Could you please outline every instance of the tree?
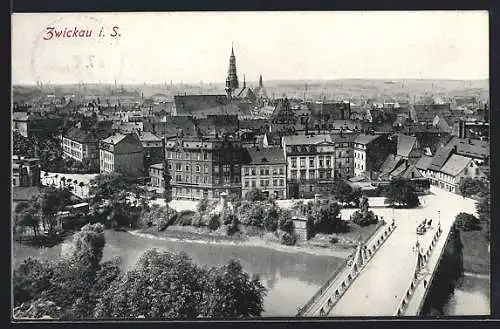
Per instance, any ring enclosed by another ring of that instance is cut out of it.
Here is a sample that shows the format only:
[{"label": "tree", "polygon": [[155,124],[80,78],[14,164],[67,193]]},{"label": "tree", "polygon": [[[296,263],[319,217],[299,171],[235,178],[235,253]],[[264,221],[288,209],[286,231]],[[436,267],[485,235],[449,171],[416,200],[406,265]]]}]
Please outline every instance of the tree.
[{"label": "tree", "polygon": [[337,180],[333,185],[332,190],[332,194],[336,197],[339,202],[343,203],[348,201],[349,197],[353,190],[351,186],[344,180]]},{"label": "tree", "polygon": [[194,318],[200,316],[236,316],[259,315],[262,311],[262,300],[265,290],[257,279],[250,281],[237,262],[232,262],[220,269],[212,268],[208,269],[196,266],[185,253],[175,254],[152,249],[143,254],[134,268],[113,282],[97,303],[95,310],[95,316],[108,318],[112,317],[125,318],[135,317],[156,318]]},{"label": "tree", "polygon": [[36,202],[27,203],[29,202],[20,202],[15,209],[14,223],[16,228],[20,228],[24,231],[25,228],[30,228],[32,231],[34,236],[37,237],[39,236],[39,230],[40,218],[38,215],[39,210]]},{"label": "tree", "polygon": [[81,194],[83,194],[83,188],[85,185],[85,183],[83,182],[81,182],[77,185],[81,188],[80,189]]},{"label": "tree", "polygon": [[245,196],[245,199],[249,201],[265,201],[267,200],[267,196],[259,189],[257,188],[253,188],[249,190]]},{"label": "tree", "polygon": [[213,268],[208,271],[208,284],[206,298],[201,309],[201,315],[209,317],[219,317],[232,318],[254,316],[260,316],[263,311],[263,298],[266,294],[266,290],[259,280],[259,276],[254,276],[251,280],[248,274],[244,272],[239,261],[231,260],[228,265],[218,268]]},{"label": "tree", "polygon": [[324,200],[320,200],[307,203],[307,215],[314,218],[314,233],[323,233],[330,234],[334,232],[338,232],[344,228],[344,224],[340,217],[340,206],[335,200],[329,199]]},{"label": "tree", "polygon": [[460,194],[465,197],[468,197],[473,196],[479,193],[484,192],[487,187],[483,181],[469,177],[466,177],[460,181],[459,188]]},{"label": "tree", "polygon": [[393,179],[386,188],[386,198],[384,202],[385,204],[389,204],[392,206],[401,205],[410,208],[416,207],[420,205],[420,202],[417,194],[416,193],[415,189],[410,180],[406,179],[401,179]]},{"label": "tree", "polygon": [[471,214],[470,214],[462,212],[456,216],[455,220],[455,224],[457,228],[462,230],[465,231],[469,231],[478,230],[479,228],[480,223],[478,218]]},{"label": "tree", "polygon": [[314,223],[314,219],[311,214],[307,216],[306,227],[306,239],[309,240],[315,236]]},{"label": "tree", "polygon": [[263,219],[264,227],[267,231],[272,232],[276,231],[278,227],[278,222],[280,214],[280,208],[275,204],[273,204],[264,211],[264,217]]}]

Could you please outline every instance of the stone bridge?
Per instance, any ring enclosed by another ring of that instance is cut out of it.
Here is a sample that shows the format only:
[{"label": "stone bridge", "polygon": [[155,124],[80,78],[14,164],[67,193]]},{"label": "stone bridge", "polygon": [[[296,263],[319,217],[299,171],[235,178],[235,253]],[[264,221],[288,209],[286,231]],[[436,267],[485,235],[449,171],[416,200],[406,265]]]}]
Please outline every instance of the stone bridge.
[{"label": "stone bridge", "polygon": [[[450,236],[456,215],[461,212],[476,214],[474,200],[463,197],[431,187],[431,195],[421,197],[421,207],[414,209],[378,209],[374,212],[388,219],[395,212],[395,220],[380,227],[365,244],[360,244],[350,259],[333,274],[328,279],[315,294],[299,311],[297,316],[310,317],[355,316],[416,316],[420,314],[436,271]],[[417,235],[416,228],[424,219],[432,219],[432,224],[423,235]]]}]

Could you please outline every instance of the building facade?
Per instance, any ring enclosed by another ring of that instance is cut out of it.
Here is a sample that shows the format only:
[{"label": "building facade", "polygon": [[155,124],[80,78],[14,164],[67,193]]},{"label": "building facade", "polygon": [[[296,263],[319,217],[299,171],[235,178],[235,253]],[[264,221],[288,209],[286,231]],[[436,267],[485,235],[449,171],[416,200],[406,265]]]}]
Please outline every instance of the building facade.
[{"label": "building facade", "polygon": [[452,154],[435,177],[438,187],[454,193],[459,193],[459,185],[464,178],[469,177],[475,179],[483,179],[485,176],[473,159],[463,156],[455,154]]},{"label": "building facade", "polygon": [[397,140],[384,135],[371,135],[361,134],[356,137],[353,144],[354,158],[354,176],[366,175],[371,178],[372,173],[380,169],[389,154],[393,154],[396,153],[397,144]]},{"label": "building facade", "polygon": [[135,133],[129,134],[115,134],[101,141],[99,146],[100,156],[100,173],[109,173],[116,172],[131,177],[137,177],[142,175],[144,170],[143,157],[143,147],[141,142]]},{"label": "building facade", "polygon": [[286,199],[286,162],[282,148],[253,148],[246,150],[247,155],[245,163],[242,166],[242,198],[252,189],[256,188],[260,189],[263,193],[276,199]]},{"label": "building facade", "polygon": [[149,167],[149,176],[151,179],[150,184],[151,182],[151,186],[158,188],[164,188],[165,186],[165,182],[163,174],[164,172],[163,168],[163,163],[158,163],[150,166]]},{"label": "building facade", "polygon": [[92,133],[84,131],[79,128],[71,128],[67,133],[62,136],[62,147],[64,156],[71,158],[77,161],[82,162],[86,159],[94,160],[97,164],[99,157],[98,145],[99,143],[98,136]]},{"label": "building facade", "polygon": [[197,200],[205,198],[219,198],[221,192],[226,192],[232,198],[241,198],[241,166],[244,154],[240,139],[222,136],[192,137],[175,137],[167,138],[165,142],[165,154],[168,161],[169,171],[171,178],[171,193],[173,199],[180,199]]},{"label": "building facade", "polygon": [[283,139],[283,147],[287,165],[287,194],[288,198],[310,198],[319,193],[327,193],[330,191],[335,179],[335,144],[330,135],[318,135],[312,136],[299,135],[295,136],[285,136]]}]

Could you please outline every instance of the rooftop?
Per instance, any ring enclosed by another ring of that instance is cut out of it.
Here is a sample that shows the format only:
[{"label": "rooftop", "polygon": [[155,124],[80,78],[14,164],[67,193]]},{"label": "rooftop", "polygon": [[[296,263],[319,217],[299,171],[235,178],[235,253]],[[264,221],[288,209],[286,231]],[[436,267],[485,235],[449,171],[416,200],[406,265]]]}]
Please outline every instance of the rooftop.
[{"label": "rooftop", "polygon": [[279,148],[250,148],[245,150],[248,152],[249,160],[249,164],[285,164],[286,162],[283,151],[283,149]]},{"label": "rooftop", "polygon": [[423,155],[418,161],[415,165],[416,168],[423,170],[427,170],[431,163],[433,159],[433,157],[425,155]]},{"label": "rooftop", "polygon": [[441,172],[452,176],[456,176],[457,175],[465,169],[472,160],[471,158],[455,154],[453,154],[444,165],[441,169]]},{"label": "rooftop", "polygon": [[163,163],[159,163],[151,165],[150,164],[150,168],[153,168],[163,170]]},{"label": "rooftop", "polygon": [[416,145],[417,138],[415,137],[403,135],[398,135],[397,146],[397,154],[403,157],[408,157],[410,153],[412,150]]},{"label": "rooftop", "polygon": [[357,136],[357,137],[354,141],[355,143],[362,144],[368,144],[374,140],[380,137],[380,135],[371,135],[361,134]]},{"label": "rooftop", "polygon": [[115,145],[122,141],[123,139],[127,137],[127,135],[118,133],[115,134],[103,140],[104,143],[107,143]]},{"label": "rooftop", "polygon": [[284,141],[285,145],[307,145],[318,144],[324,142],[332,142],[332,137],[329,135],[316,135],[312,136],[308,135],[297,135],[293,136],[286,136],[284,137]]}]

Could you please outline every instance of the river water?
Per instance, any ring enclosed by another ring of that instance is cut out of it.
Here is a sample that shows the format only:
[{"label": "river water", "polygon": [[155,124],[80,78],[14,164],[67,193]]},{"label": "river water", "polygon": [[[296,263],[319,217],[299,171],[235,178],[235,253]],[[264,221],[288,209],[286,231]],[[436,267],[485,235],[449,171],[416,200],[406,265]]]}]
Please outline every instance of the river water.
[{"label": "river water", "polygon": [[[294,316],[297,312],[297,308],[301,306],[318,290],[320,286],[328,277],[344,261],[339,258],[328,256],[319,256],[303,253],[282,252],[262,247],[215,244],[207,244],[194,242],[176,241],[133,235],[126,232],[118,232],[109,230],[105,232],[106,242],[103,259],[107,260],[117,256],[122,257],[122,266],[125,271],[133,266],[144,251],[153,248],[163,249],[178,253],[183,251],[190,256],[193,261],[201,265],[211,265],[218,266],[227,264],[230,259],[238,259],[246,272],[259,275],[262,283],[269,290],[264,300],[264,310],[263,316]],[[62,251],[68,246],[67,242],[51,248],[42,248],[28,247],[15,243],[13,251],[14,257],[13,261],[15,267],[29,256],[45,259],[56,259],[60,257]]]},{"label": "river water", "polygon": [[[268,293],[264,300],[264,310],[263,316],[295,316],[298,307],[302,306],[317,290],[333,271],[342,263],[342,259],[329,256],[321,256],[302,253],[283,252],[261,247],[233,245],[214,244],[180,241],[175,241],[135,235],[125,232],[118,232],[109,229],[106,233],[106,245],[103,258],[107,260],[117,256],[122,257],[122,266],[125,271],[133,266],[144,251],[153,248],[164,249],[174,252],[183,251],[189,255],[193,261],[201,265],[224,265],[231,259],[239,259],[244,269],[251,274],[258,274]],[[443,309],[444,315],[479,315],[490,314],[490,280],[466,275],[461,285],[457,287]],[[56,259],[60,257],[63,250],[69,244],[66,242],[51,248],[39,248],[23,246],[15,242],[13,250],[14,257],[13,262],[15,267],[24,259],[31,256],[43,259]]]}]

